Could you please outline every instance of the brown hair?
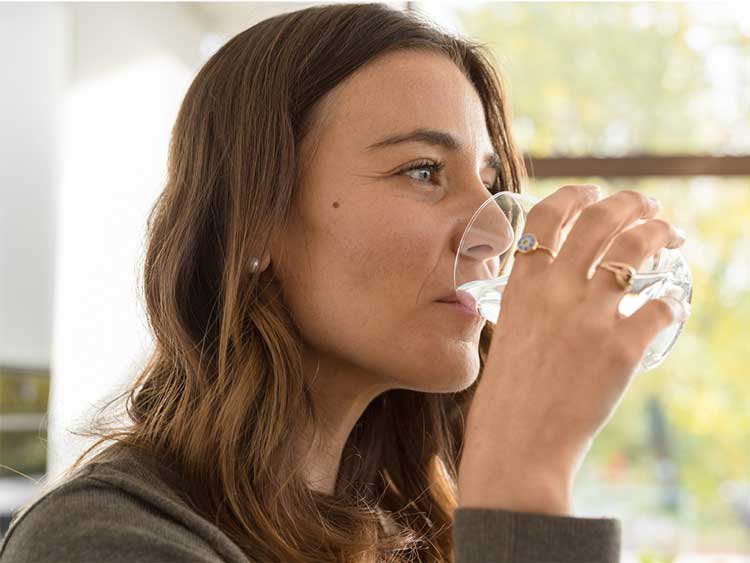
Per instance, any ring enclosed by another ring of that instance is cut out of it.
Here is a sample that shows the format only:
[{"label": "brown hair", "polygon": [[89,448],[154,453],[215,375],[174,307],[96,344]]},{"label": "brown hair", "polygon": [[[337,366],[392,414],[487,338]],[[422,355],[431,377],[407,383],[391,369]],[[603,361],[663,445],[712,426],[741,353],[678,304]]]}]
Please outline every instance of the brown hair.
[{"label": "brown hair", "polygon": [[[320,563],[324,561],[453,561],[452,524],[465,415],[478,381],[462,392],[435,394],[399,389],[385,392],[370,403],[353,429],[344,449],[333,496],[310,490],[299,476],[288,444],[316,414],[302,371],[300,338],[271,271],[251,272],[251,258],[267,255],[274,236],[285,228],[296,188],[305,169],[299,158],[300,142],[317,127],[320,102],[332,89],[373,58],[400,49],[425,49],[449,57],[474,85],[483,103],[489,135],[503,163],[497,188],[518,192],[525,169],[511,138],[507,101],[486,45],[444,33],[419,16],[374,3],[320,5],[268,18],[233,37],[203,65],[188,90],[172,130],[166,186],[149,214],[143,285],[146,308],[156,348],[131,387],[104,406],[126,397],[127,426],[106,427],[100,420],[78,435],[99,437],[68,470],[69,475],[94,448],[108,441],[146,451],[184,476],[185,494],[197,511],[220,527],[252,560]],[[479,340],[482,369],[493,332],[488,322]],[[395,536],[378,519],[380,509],[395,523]],[[104,458],[105,450],[89,461]]]}]

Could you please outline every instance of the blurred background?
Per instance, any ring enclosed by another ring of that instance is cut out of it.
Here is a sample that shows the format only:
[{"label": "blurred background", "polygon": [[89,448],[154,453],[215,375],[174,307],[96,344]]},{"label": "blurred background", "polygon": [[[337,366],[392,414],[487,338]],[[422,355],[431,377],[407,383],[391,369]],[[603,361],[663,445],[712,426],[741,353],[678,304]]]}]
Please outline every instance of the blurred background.
[{"label": "blurred background", "polygon": [[[566,183],[598,183],[607,194],[623,188],[642,190],[663,202],[662,216],[689,233],[683,250],[694,275],[693,314],[665,363],[634,380],[611,422],[599,435],[575,483],[575,515],[618,517],[623,524],[623,562],[750,562],[750,26],[750,3],[444,3],[388,2],[399,9],[416,11],[447,30],[486,42],[505,78],[513,110],[513,132],[526,157],[531,191],[543,197]],[[0,536],[6,530],[12,511],[32,496],[40,483],[61,473],[89,443],[67,432],[85,423],[93,408],[131,381],[149,351],[150,339],[138,290],[146,214],[165,182],[168,138],[181,100],[198,68],[231,36],[272,15],[305,7],[311,3],[4,3],[0,4],[0,284]]]}]

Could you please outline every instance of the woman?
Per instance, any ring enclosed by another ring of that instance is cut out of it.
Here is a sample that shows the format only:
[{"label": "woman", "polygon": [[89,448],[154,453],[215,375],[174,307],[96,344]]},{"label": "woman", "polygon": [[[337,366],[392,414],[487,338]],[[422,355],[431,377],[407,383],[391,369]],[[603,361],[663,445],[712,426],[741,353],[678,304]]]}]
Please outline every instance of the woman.
[{"label": "woman", "polygon": [[[466,222],[491,191],[520,191],[523,162],[511,139],[507,99],[483,45],[446,35],[412,16],[380,4],[341,4],[308,8],[267,19],[234,37],[203,66],[187,92],[172,133],[168,183],[151,214],[143,285],[156,349],[127,396],[127,427],[95,426],[96,446],[112,443],[83,465],[81,455],[66,479],[16,515],[1,554],[5,562],[90,561],[311,562],[334,561],[617,561],[619,555],[620,521],[609,518],[577,518],[570,511],[573,479],[593,439],[613,411],[651,337],[678,318],[674,302],[655,300],[626,320],[615,313],[622,291],[611,272],[599,269],[587,280],[592,261],[607,248],[605,259],[637,264],[661,247],[682,244],[673,227],[653,216],[658,208],[628,189],[602,200],[592,186],[565,186],[544,200],[529,216],[527,227],[549,250],[519,256],[504,298],[503,314],[494,329],[438,300],[450,298],[453,260]],[[567,241],[560,246],[560,229],[574,222]],[[640,217],[647,222],[626,231]]]}]

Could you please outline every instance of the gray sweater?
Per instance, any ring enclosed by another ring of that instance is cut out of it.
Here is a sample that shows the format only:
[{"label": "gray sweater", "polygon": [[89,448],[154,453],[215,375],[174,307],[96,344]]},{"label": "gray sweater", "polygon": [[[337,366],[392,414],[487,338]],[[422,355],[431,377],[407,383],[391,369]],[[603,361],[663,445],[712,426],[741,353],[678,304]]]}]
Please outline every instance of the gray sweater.
[{"label": "gray sweater", "polygon": [[[15,514],[0,549],[0,562],[5,563],[251,563],[234,542],[212,523],[197,514],[178,495],[174,486],[154,459],[130,452],[110,461],[87,465],[75,476],[43,494],[34,502]],[[614,563],[619,561],[621,532],[619,519],[544,515],[495,509],[458,508],[454,515],[455,563]]]}]

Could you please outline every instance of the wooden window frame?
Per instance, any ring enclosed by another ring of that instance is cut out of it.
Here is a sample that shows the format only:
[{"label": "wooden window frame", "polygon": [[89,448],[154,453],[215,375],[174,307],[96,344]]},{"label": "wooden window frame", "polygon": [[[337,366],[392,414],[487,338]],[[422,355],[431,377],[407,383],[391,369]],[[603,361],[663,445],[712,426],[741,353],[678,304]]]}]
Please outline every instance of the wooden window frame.
[{"label": "wooden window frame", "polygon": [[750,156],[713,156],[684,154],[686,155],[634,155],[618,157],[605,157],[601,158],[588,156],[574,157],[535,157],[525,154],[524,159],[529,175],[535,178],[574,177],[584,177],[597,176],[602,177],[691,176],[750,176]]}]

